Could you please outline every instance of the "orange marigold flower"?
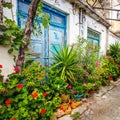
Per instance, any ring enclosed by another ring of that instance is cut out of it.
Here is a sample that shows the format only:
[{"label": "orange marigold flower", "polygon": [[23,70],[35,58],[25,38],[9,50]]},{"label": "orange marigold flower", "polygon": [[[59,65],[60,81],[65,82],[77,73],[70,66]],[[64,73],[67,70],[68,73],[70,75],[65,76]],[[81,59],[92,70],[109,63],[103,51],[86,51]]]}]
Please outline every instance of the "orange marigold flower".
[{"label": "orange marigold flower", "polygon": [[45,114],[47,110],[44,108],[42,110],[41,108],[40,114]]},{"label": "orange marigold flower", "polygon": [[0,64],[0,68],[3,68],[2,64],[1,66]]},{"label": "orange marigold flower", "polygon": [[5,101],[5,105],[8,106],[10,103],[11,105],[12,100],[9,99]]},{"label": "orange marigold flower", "polygon": [[49,94],[47,92],[46,92],[41,95],[45,97]]},{"label": "orange marigold flower", "polygon": [[38,96],[38,92],[34,91],[34,93],[33,91],[31,95],[32,97],[33,98],[37,98]]},{"label": "orange marigold flower", "polygon": [[23,84],[18,84],[16,87],[20,89],[21,88],[23,87]]},{"label": "orange marigold flower", "polygon": [[18,120],[16,118],[12,118],[9,120]]}]

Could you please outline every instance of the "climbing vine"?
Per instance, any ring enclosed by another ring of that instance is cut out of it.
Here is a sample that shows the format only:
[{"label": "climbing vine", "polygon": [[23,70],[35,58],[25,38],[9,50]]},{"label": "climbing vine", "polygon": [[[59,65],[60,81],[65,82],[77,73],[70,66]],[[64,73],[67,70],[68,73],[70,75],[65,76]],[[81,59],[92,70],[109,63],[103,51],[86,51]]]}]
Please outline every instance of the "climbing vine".
[{"label": "climbing vine", "polygon": [[[5,19],[1,28],[1,33],[3,34],[0,34],[0,45],[7,46],[11,47],[10,48],[8,51],[9,54],[10,52],[10,54],[14,51],[18,51],[20,48],[20,46],[26,44],[24,40],[23,39],[24,33],[24,29],[22,29],[17,25],[15,21],[10,19],[6,17],[4,17]],[[44,13],[42,9],[43,8],[43,4],[42,0],[40,0],[37,10],[36,15],[34,22],[32,31],[34,35],[37,35],[42,33],[41,30],[40,19],[42,22],[42,24],[45,28],[48,27],[49,23],[49,15]],[[2,1],[2,7],[6,7],[10,9],[12,9],[12,4],[10,2],[6,2]],[[36,31],[38,32],[35,32]],[[39,34],[36,34],[37,33]]]}]

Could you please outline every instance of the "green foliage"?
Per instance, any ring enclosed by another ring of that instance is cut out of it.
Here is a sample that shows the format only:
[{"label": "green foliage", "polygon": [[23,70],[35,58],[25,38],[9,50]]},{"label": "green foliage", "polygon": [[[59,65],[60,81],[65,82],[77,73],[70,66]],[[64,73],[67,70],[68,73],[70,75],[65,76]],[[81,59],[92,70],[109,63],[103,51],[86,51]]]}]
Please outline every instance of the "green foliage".
[{"label": "green foliage", "polygon": [[61,79],[54,77],[54,79],[50,79],[49,82],[46,82],[46,71],[45,73],[46,68],[38,63],[32,63],[31,65],[25,68],[21,74],[13,74],[9,75],[9,80],[7,80],[4,84],[1,80],[0,83],[0,97],[1,95],[0,104],[0,119],[8,120],[9,119],[15,118],[19,120],[24,120],[22,119],[29,120],[35,120],[39,119],[44,120],[48,120],[55,115],[54,114],[53,112],[59,107],[60,102],[58,90],[63,89],[65,84],[63,80],[62,84],[60,83]]},{"label": "green foliage", "polygon": [[[5,26],[2,30],[2,34],[0,34],[0,45],[9,46],[10,46],[10,50],[9,48],[8,53],[12,53],[15,49],[17,51],[19,50],[21,45],[26,44],[23,39],[24,31],[25,30],[21,29],[18,25],[16,25],[15,21],[12,20],[5,17],[5,23],[4,21]],[[36,19],[35,17],[33,28],[33,34],[36,35],[41,34],[41,25],[40,18],[42,21],[42,25],[46,28],[48,27],[50,18],[49,15],[44,13],[43,10],[43,4],[42,0],[40,0],[37,10]],[[12,4],[9,2],[4,2],[2,3],[3,7],[6,7],[10,9],[12,8]]]},{"label": "green foliage", "polygon": [[41,27],[41,22],[42,20],[42,24],[44,28],[48,28],[50,21],[50,17],[48,13],[44,13],[43,10],[43,1],[41,0],[40,1],[38,5],[38,7],[36,12],[36,16],[34,20],[33,29],[32,31],[33,35],[39,36],[38,35],[42,34]]},{"label": "green foliage", "polygon": [[11,53],[15,50],[17,50],[18,51],[21,45],[25,43],[24,42],[22,38],[23,38],[23,32],[25,32],[21,29],[20,28],[20,27],[16,25],[15,21],[13,21],[5,17],[5,27],[3,28],[3,32],[4,33],[0,34],[0,44],[3,45],[9,45],[10,46],[10,50],[9,48],[8,52]]},{"label": "green foliage", "polygon": [[99,69],[99,74],[101,74],[103,80],[106,79],[104,80],[108,80],[108,82],[111,80],[116,80],[119,74],[119,68],[116,63],[115,64],[114,58],[110,57],[112,56],[107,56],[107,58],[105,58],[105,59],[102,63],[100,71]]},{"label": "green foliage", "polygon": [[98,56],[99,49],[98,46],[92,44],[83,38],[78,38],[78,41],[76,45],[75,43],[75,48],[77,52],[77,58],[76,58],[78,61],[78,66],[79,70],[77,74],[78,74],[77,76],[80,81],[85,82],[92,82],[92,76],[95,72],[96,71],[95,67],[96,69],[99,65],[100,64]]},{"label": "green foliage", "polygon": [[70,116],[74,119],[72,120],[78,120],[81,115],[80,112],[76,112]]},{"label": "green foliage", "polygon": [[3,1],[2,4],[3,7],[11,9],[12,7],[12,3],[11,2],[7,2]]},{"label": "green foliage", "polygon": [[119,58],[120,56],[120,43],[118,42],[114,43],[116,44],[111,44],[109,50],[107,51],[107,55],[112,57],[115,58]]},{"label": "green foliage", "polygon": [[77,62],[76,55],[77,55],[75,49],[74,51],[73,47],[74,46],[70,47],[66,45],[65,45],[61,47],[60,47],[59,51],[54,45],[53,47],[55,51],[54,53],[53,51],[53,58],[55,62],[52,67],[53,68],[58,69],[58,74],[60,77],[62,79],[66,81],[73,82],[76,80],[75,75],[75,74],[77,70],[77,66],[78,60]]}]

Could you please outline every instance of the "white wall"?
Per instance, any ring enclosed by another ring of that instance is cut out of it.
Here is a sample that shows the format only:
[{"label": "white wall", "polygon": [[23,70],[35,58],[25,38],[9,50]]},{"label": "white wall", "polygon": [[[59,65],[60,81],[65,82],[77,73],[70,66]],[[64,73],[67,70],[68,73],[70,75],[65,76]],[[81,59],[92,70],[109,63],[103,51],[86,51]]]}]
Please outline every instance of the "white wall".
[{"label": "white wall", "polygon": [[[16,15],[17,11],[17,0],[12,0],[12,5],[12,9],[4,8],[3,11],[3,15],[9,18],[10,19],[15,20],[17,23],[17,13]],[[11,0],[6,0],[4,1],[10,2]]]},{"label": "white wall", "polygon": [[84,38],[87,39],[87,31],[88,27],[100,33],[100,54],[106,54],[106,50],[107,42],[106,43],[107,37],[107,31],[106,27],[101,24],[92,18],[87,15],[85,16],[86,18],[86,24],[84,21],[83,25],[84,29],[82,30],[86,33],[84,33]]},{"label": "white wall", "polygon": [[6,78],[7,74],[13,73],[14,65],[13,56],[8,54],[8,47],[6,47],[0,46],[0,64],[3,65],[2,72],[3,76],[4,74]]},{"label": "white wall", "polygon": [[[90,28],[99,32],[100,32],[101,36],[100,43],[100,48],[101,46],[100,52],[101,54],[105,54],[106,52],[106,47],[107,41],[106,43],[107,35],[107,31],[106,27],[102,25],[87,15],[86,14],[83,23],[84,24],[79,24],[79,16],[78,11],[73,12],[73,10],[72,5],[64,0],[59,0],[58,3],[55,3],[55,0],[43,0],[45,3],[51,6],[52,6],[60,11],[61,11],[67,14],[68,15],[67,20],[67,36],[68,44],[71,44],[76,42],[78,35],[87,39],[87,28],[90,27]],[[4,56],[3,57],[0,53],[0,64],[3,64],[4,68],[6,68],[6,71],[4,71],[4,74],[9,73],[11,73],[13,68],[12,68],[14,64],[13,59],[12,57],[8,55],[7,50],[7,49],[0,46],[0,52],[1,50],[3,55],[4,53]],[[9,18],[13,19],[17,22],[17,4],[17,0],[13,0],[13,4],[12,13],[13,11],[13,16],[12,18],[11,11],[12,10],[5,9],[4,10],[4,15],[8,17]],[[7,0],[9,1],[11,0]]]},{"label": "white wall", "polygon": [[108,43],[108,47],[109,49],[109,45],[114,44],[116,42],[120,42],[120,38],[114,35],[113,33],[109,32],[109,38]]}]

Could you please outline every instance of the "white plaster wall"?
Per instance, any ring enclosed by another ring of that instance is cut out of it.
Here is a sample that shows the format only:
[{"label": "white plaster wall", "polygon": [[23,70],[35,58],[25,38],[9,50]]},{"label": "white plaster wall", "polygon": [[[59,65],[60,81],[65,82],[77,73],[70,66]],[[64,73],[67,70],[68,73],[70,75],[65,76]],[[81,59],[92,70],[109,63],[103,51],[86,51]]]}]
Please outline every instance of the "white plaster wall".
[{"label": "white plaster wall", "polygon": [[114,35],[113,33],[109,32],[108,47],[109,49],[109,45],[114,44],[116,42],[120,42],[120,38]]},{"label": "white plaster wall", "polygon": [[[14,65],[13,56],[8,54],[8,49],[10,48],[6,47],[0,46],[0,64],[3,65],[2,72],[2,73],[5,77],[6,78],[8,74],[12,73],[13,71]],[[3,15],[7,17],[16,21],[17,21],[16,13],[17,3],[16,4],[17,1],[16,0],[12,0],[13,4],[12,10],[7,8],[4,8],[3,11]],[[13,11],[13,18],[12,16],[11,12],[12,13]],[[9,2],[11,1],[9,0],[5,0]]]},{"label": "white plaster wall", "polygon": [[[86,14],[83,23],[84,24],[79,24],[79,16],[78,11],[75,11],[73,14],[73,9],[71,4],[70,3],[65,1],[66,0],[59,0],[58,3],[55,3],[55,0],[43,0],[45,3],[51,6],[52,6],[60,11],[61,11],[67,14],[67,38],[68,44],[71,44],[76,42],[78,36],[83,37],[87,39],[87,28],[90,27],[90,28],[99,32],[100,32],[101,36],[100,43],[100,48],[101,46],[100,52],[101,54],[105,54],[106,52],[106,47],[107,41],[106,43],[107,36],[106,27],[102,25],[98,22],[93,19],[87,15]],[[3,69],[3,73],[5,74],[13,72],[13,67],[14,63],[13,59],[9,54],[8,56],[7,49],[5,48],[0,46],[0,64],[3,64],[4,68]],[[12,18],[11,12],[12,11],[8,9],[4,9],[4,15],[8,17],[9,18],[13,19],[17,22],[17,4],[17,0],[12,0],[13,2],[13,6],[12,10],[14,18],[13,16]],[[3,54],[5,55],[2,55]]]},{"label": "white plaster wall", "polygon": [[[15,20],[17,23],[17,13],[16,15],[17,11],[17,0],[12,0],[12,8],[13,9],[3,8],[3,15],[9,18],[10,19]],[[4,1],[10,2],[11,0],[6,0]]]},{"label": "white plaster wall", "polygon": [[6,47],[0,46],[0,64],[3,65],[2,72],[2,73],[6,78],[7,76],[7,74],[9,74],[13,72],[14,66],[13,56],[8,54],[8,47]]},{"label": "white plaster wall", "polygon": [[[106,54],[106,50],[107,42],[106,43],[107,39],[107,31],[106,27],[98,22],[92,18],[90,16],[86,15],[86,23],[87,21],[86,25],[87,23],[86,27],[87,25],[86,29],[89,27],[90,28],[100,33],[100,53],[101,55],[104,54],[102,55]],[[86,33],[84,37],[87,38],[87,34]],[[88,30],[84,30],[86,31]]]}]

